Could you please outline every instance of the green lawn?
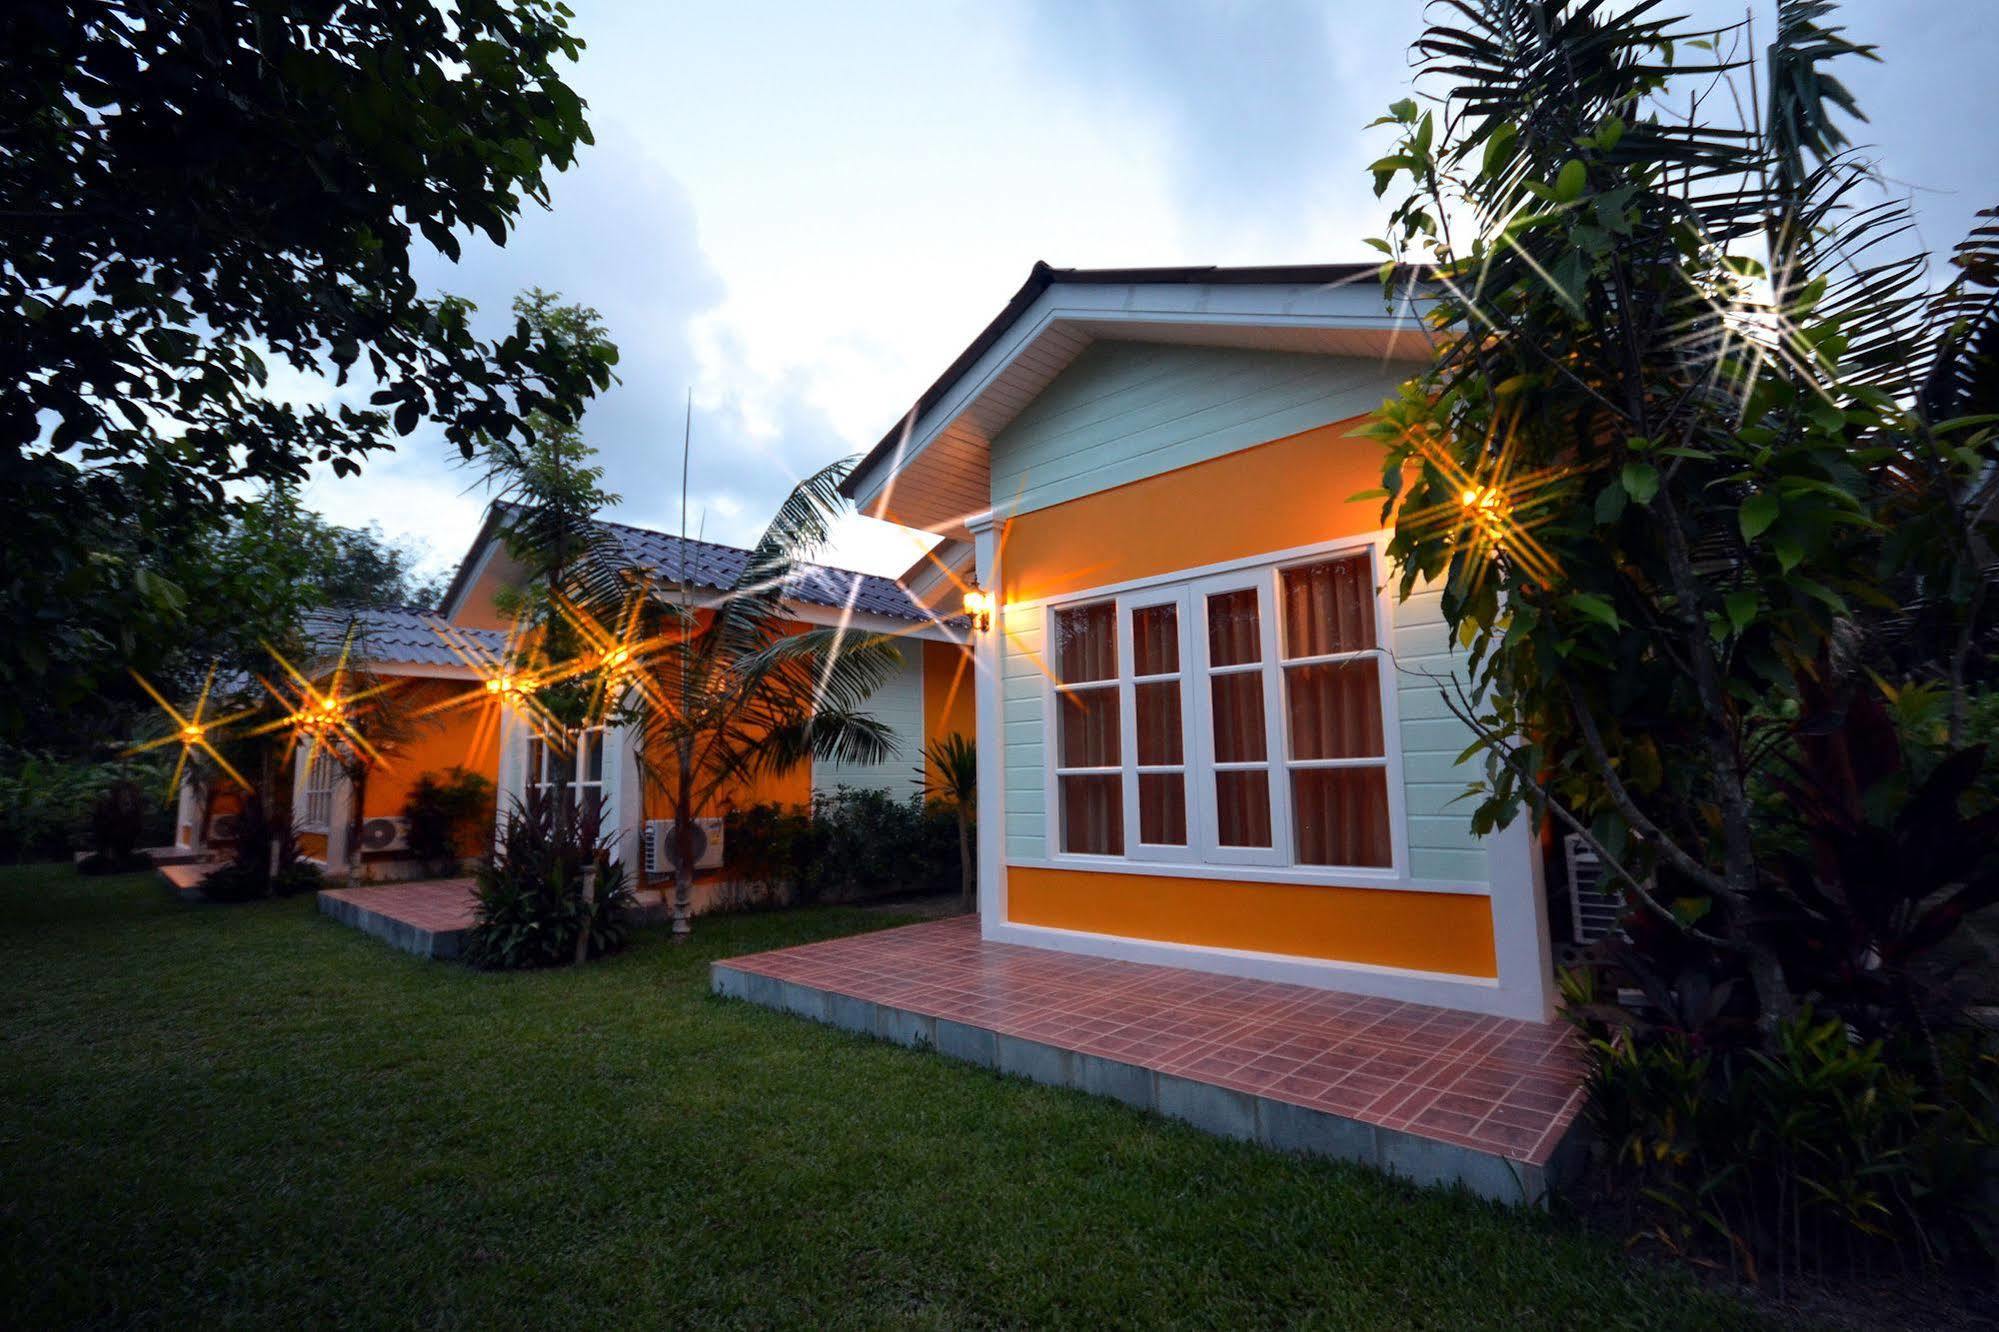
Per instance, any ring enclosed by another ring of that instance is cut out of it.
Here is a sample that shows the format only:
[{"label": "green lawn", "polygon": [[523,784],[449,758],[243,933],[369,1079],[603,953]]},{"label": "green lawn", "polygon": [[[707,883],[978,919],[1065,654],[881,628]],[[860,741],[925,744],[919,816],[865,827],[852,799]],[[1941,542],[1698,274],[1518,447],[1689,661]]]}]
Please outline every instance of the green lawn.
[{"label": "green lawn", "polygon": [[187,907],[147,877],[83,881],[64,868],[0,871],[0,1293],[7,1323],[586,1325],[699,1322],[761,1325],[1298,1324],[1329,1326],[1700,1326],[1746,1322],[1741,1308],[1658,1272],[1636,1272],[1614,1250],[1546,1219],[1404,1187],[1359,1168],[1274,1156],[1071,1092],[1050,1090],[707,995],[710,958],[896,922],[882,915],[834,910],[697,922],[697,943],[679,951],[650,931],[627,954],[578,972],[497,976],[410,958],[319,916],[309,900],[226,907]]}]

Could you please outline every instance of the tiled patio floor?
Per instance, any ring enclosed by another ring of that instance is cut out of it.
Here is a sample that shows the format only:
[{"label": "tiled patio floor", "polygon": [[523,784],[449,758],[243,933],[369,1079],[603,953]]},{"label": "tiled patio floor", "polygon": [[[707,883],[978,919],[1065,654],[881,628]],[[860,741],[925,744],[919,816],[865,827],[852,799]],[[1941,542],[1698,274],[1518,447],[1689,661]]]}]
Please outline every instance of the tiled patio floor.
[{"label": "tiled patio floor", "polygon": [[[475,922],[475,880],[470,877],[450,878],[321,890],[316,896],[321,912],[407,951],[425,957],[452,958],[462,953],[465,936]],[[659,891],[638,892],[636,906],[626,918],[633,923],[650,923],[664,918],[665,908]]]},{"label": "tiled patio floor", "polygon": [[[1458,1180],[1490,1195],[1537,1199],[1581,1106],[1580,1066],[1567,1029],[1318,989],[985,942],[973,917],[960,917],[743,957],[714,964],[714,988],[727,993],[1006,1067],[1009,1041],[1026,1045],[1010,1057],[1031,1077],[1102,1091],[1236,1135],[1297,1146],[1297,1108],[1333,1122],[1311,1124],[1328,1154],[1357,1157],[1430,1180]],[[982,1058],[978,1035],[995,1044],[993,1058]],[[874,1013],[855,1013],[851,1000],[874,1006]]]}]

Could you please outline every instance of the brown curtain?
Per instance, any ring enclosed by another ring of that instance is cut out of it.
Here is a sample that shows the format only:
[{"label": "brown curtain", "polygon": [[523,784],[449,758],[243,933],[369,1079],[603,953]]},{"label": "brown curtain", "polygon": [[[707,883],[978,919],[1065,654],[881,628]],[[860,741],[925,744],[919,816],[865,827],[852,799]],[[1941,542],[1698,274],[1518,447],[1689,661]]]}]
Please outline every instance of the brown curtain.
[{"label": "brown curtain", "polygon": [[1285,628],[1284,655],[1293,658],[1363,650],[1376,646],[1375,597],[1369,556],[1362,554],[1282,571]]},{"label": "brown curtain", "polygon": [[1058,677],[1062,683],[1071,683],[1114,679],[1117,672],[1116,632],[1116,608],[1111,602],[1056,612],[1056,657]]},{"label": "brown curtain", "polygon": [[1214,757],[1217,762],[1253,762],[1267,758],[1263,674],[1259,671],[1245,671],[1212,676],[1210,681],[1214,732]]},{"label": "brown curtain", "polygon": [[1059,692],[1056,696],[1060,733],[1060,766],[1065,768],[1086,767],[1115,767],[1121,764],[1120,727],[1118,691],[1114,685]]},{"label": "brown curtain", "polygon": [[1261,660],[1257,592],[1253,587],[1211,595],[1207,598],[1209,663],[1214,666],[1245,664]]},{"label": "brown curtain", "polygon": [[1134,642],[1134,674],[1139,677],[1177,673],[1180,669],[1178,652],[1177,607],[1171,604],[1134,609],[1132,617],[1132,634]]},{"label": "brown curtain", "polygon": [[1297,841],[1297,859],[1300,864],[1387,867],[1393,862],[1389,831],[1386,773],[1382,768],[1301,769],[1292,773],[1293,815]]},{"label": "brown curtain", "polygon": [[1303,759],[1378,757],[1384,753],[1379,668],[1373,658],[1286,667],[1290,758]]},{"label": "brown curtain", "polygon": [[1185,777],[1180,773],[1142,773],[1137,777],[1138,785],[1140,826],[1139,840],[1146,845],[1183,846],[1187,843],[1186,820]]},{"label": "brown curtain", "polygon": [[1267,769],[1221,771],[1215,774],[1220,845],[1234,847],[1270,847],[1271,839],[1270,804]]},{"label": "brown curtain", "polygon": [[1064,851],[1078,854],[1123,855],[1122,793],[1121,778],[1113,775],[1060,776],[1059,783]]},{"label": "brown curtain", "polygon": [[1180,684],[1176,679],[1139,684],[1134,687],[1136,722],[1135,746],[1137,762],[1141,765],[1177,765],[1183,762],[1183,738]]}]

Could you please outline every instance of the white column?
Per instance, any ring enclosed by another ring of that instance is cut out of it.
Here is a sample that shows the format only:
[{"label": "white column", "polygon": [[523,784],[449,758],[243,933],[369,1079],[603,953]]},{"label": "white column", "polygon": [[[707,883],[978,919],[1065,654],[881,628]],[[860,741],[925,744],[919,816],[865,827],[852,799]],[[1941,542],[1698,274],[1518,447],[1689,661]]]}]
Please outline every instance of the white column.
[{"label": "white column", "polygon": [[358,856],[349,845],[354,815],[354,786],[344,769],[334,781],[326,839],[325,867],[328,874],[339,874],[349,870],[350,855],[354,859],[353,869],[360,870]]},{"label": "white column", "polygon": [[1544,867],[1535,819],[1524,801],[1512,823],[1486,837],[1491,909],[1499,998],[1498,1011],[1508,1016],[1534,1021],[1550,1021],[1555,1017],[1557,992],[1554,983],[1547,917]]},{"label": "white column", "polygon": [[503,707],[499,725],[497,768],[495,780],[495,825],[492,833],[495,850],[500,847],[509,814],[518,802],[524,789],[524,770],[527,727],[510,708]]},{"label": "white column", "polygon": [[1004,726],[1002,677],[1005,609],[1000,591],[1001,575],[999,550],[1000,518],[989,510],[967,520],[975,545],[975,573],[979,586],[992,597],[991,625],[984,631],[972,628],[975,679],[978,828],[978,898],[982,933],[988,936],[1006,920],[1004,769]]},{"label": "white column", "polygon": [[201,818],[205,799],[191,775],[184,775],[179,785],[176,818],[175,846],[185,850],[199,850],[201,846]]},{"label": "white column", "polygon": [[637,761],[638,738],[633,728],[620,725],[607,727],[605,733],[605,837],[612,840],[611,859],[626,866],[633,874],[642,860],[643,789]]}]

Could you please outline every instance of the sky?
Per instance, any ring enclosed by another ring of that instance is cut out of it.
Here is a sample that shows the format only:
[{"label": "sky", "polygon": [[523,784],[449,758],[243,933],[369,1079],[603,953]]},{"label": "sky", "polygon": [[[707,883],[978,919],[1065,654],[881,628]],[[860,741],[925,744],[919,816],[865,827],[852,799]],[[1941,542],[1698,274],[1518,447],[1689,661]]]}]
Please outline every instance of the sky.
[{"label": "sky", "polygon": [[[570,0],[587,49],[568,80],[585,98],[597,143],[553,183],[550,209],[531,207],[505,248],[472,242],[457,265],[431,255],[418,274],[428,289],[472,298],[497,329],[515,292],[536,285],[598,309],[621,350],[620,384],[594,402],[583,422],[624,521],[678,531],[683,412],[693,397],[688,529],[714,541],[749,545],[798,477],[874,444],[1043,259],[1059,267],[1330,262],[1370,258],[1363,238],[1381,233],[1388,206],[1372,196],[1365,165],[1386,150],[1386,131],[1363,128],[1411,86],[1408,46],[1424,23],[1421,0],[997,0],[982,4],[717,0],[711,3]],[[1998,0],[1850,0],[1839,20],[1883,57],[1839,70],[1870,118],[1852,133],[1914,202],[1924,243],[1942,252],[1965,233],[1975,210],[1999,205]],[[453,568],[475,534],[487,497],[436,433],[425,427],[353,478],[316,477],[305,499],[337,523],[377,523],[389,537],[421,547],[432,570]],[[928,543],[919,535],[856,517],[843,521],[823,561],[890,575],[907,567]],[[1767,36],[1772,0],[1668,0],[1665,9],[1719,24],[1751,11]],[[326,385],[289,381],[282,392],[324,398]]]}]

